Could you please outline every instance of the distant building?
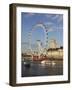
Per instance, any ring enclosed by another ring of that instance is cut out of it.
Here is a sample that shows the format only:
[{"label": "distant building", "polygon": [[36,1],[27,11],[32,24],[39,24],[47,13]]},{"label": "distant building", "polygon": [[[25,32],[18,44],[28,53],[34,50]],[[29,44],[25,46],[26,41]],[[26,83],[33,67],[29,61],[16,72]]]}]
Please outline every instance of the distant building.
[{"label": "distant building", "polygon": [[51,39],[49,43],[49,48],[53,48],[51,49],[55,48],[59,48],[58,47],[56,40],[52,39]]},{"label": "distant building", "polygon": [[63,47],[59,47],[61,48],[49,48],[47,51],[48,58],[61,59],[63,59]]}]

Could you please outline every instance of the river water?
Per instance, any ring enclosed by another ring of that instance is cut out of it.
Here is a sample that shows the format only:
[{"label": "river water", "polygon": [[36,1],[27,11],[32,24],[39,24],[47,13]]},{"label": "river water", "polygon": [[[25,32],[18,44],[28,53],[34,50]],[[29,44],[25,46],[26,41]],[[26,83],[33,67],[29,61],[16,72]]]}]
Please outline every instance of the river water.
[{"label": "river water", "polygon": [[[37,61],[31,62],[30,66],[28,67],[27,68],[24,64],[24,62],[22,62],[21,69],[21,76],[24,77],[38,76],[49,76],[54,75],[52,76],[57,75],[63,75],[63,60],[50,60],[46,63],[48,64],[44,64],[43,62],[39,62]],[[44,59],[44,61],[45,61],[45,60]]]}]

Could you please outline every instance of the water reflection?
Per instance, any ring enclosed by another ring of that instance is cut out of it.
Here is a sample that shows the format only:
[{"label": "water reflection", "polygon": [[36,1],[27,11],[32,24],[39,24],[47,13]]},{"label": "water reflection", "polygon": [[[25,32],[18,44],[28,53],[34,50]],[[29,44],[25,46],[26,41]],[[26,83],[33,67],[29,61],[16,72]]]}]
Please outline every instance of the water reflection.
[{"label": "water reflection", "polygon": [[25,66],[24,62],[22,62],[22,71],[21,76],[24,77],[38,76],[44,76],[57,75],[62,75],[63,73],[63,60],[45,60],[41,61],[40,62],[38,61],[34,61],[29,64],[31,65]]}]

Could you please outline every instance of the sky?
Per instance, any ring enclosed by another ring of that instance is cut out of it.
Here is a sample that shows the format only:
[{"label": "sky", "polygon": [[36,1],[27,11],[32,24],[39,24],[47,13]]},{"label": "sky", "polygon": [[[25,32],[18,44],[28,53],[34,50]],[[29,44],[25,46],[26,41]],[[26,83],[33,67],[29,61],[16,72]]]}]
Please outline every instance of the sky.
[{"label": "sky", "polygon": [[63,46],[63,15],[61,14],[55,14],[41,13],[31,13],[27,12],[29,13],[22,12],[21,15],[21,40],[22,50],[24,48],[28,48],[27,44],[28,46],[29,44],[29,33],[32,32],[31,35],[31,44],[34,45],[35,45],[36,41],[39,40],[41,41],[44,46],[45,40],[46,42],[45,38],[45,34],[44,31],[45,33],[44,29],[45,30],[42,26],[38,26],[40,22],[41,23],[44,25],[45,25],[45,26],[48,31],[48,35],[47,38],[48,36],[48,41],[52,40],[50,39],[55,39],[57,42],[59,46]]}]

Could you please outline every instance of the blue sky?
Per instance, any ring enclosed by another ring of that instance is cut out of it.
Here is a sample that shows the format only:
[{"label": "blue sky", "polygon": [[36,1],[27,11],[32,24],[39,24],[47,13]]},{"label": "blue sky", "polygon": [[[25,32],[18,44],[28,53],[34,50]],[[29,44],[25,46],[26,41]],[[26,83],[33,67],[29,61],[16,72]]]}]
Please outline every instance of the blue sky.
[{"label": "blue sky", "polygon": [[[48,40],[53,39],[51,38],[55,39],[56,39],[56,40],[60,47],[61,46],[63,45],[63,15],[61,14],[55,14],[41,13],[28,13],[22,12],[21,15],[21,42],[23,46],[23,43],[28,43],[29,41],[28,42],[29,38],[28,40],[29,36],[29,32],[31,32],[33,27],[39,23],[43,23],[48,29],[49,31],[52,30],[51,32],[48,32]],[[32,36],[31,40],[32,44],[35,44],[36,40],[41,40],[42,43],[46,42],[43,40],[45,40],[44,37],[45,39],[44,29],[41,27],[36,27],[34,31],[32,32]]]}]

